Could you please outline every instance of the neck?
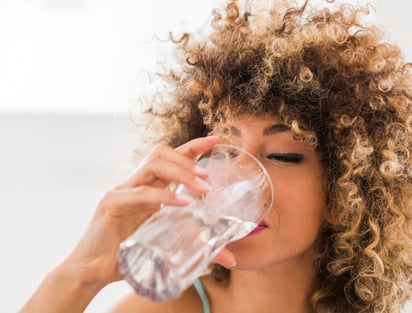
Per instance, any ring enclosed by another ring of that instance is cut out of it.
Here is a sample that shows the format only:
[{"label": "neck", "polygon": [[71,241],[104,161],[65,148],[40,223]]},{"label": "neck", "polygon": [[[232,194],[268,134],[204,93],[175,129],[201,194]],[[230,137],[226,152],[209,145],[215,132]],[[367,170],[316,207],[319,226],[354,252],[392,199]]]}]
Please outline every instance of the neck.
[{"label": "neck", "polygon": [[273,312],[306,313],[310,312],[310,296],[314,289],[317,275],[313,260],[309,263],[305,260],[298,259],[280,264],[261,270],[245,271],[233,270],[231,274],[230,284],[228,288],[228,305],[232,312],[269,312]]}]

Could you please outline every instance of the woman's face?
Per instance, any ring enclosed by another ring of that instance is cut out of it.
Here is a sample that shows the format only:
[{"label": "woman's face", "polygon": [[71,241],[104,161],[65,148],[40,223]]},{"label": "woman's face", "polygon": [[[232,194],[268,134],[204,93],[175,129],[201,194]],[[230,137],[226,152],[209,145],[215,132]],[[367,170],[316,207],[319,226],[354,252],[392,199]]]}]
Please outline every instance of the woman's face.
[{"label": "woman's face", "polygon": [[232,144],[239,146],[250,152],[260,160],[267,170],[273,182],[275,194],[273,207],[268,211],[259,227],[248,236],[230,244],[226,247],[235,255],[238,269],[256,269],[274,265],[288,261],[298,261],[311,255],[321,225],[325,219],[326,209],[325,192],[319,156],[314,151],[312,147],[302,141],[293,139],[293,132],[278,122],[276,118],[270,117],[253,117],[245,116],[237,119],[231,126],[231,139]]}]

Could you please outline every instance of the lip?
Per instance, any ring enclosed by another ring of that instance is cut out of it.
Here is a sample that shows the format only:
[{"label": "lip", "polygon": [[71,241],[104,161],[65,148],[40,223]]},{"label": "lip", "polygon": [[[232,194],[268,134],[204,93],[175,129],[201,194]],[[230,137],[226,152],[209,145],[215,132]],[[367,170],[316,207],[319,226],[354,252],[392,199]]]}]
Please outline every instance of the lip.
[{"label": "lip", "polygon": [[263,220],[250,232],[249,233],[247,236],[250,236],[255,235],[259,233],[268,228],[268,227],[267,223]]}]

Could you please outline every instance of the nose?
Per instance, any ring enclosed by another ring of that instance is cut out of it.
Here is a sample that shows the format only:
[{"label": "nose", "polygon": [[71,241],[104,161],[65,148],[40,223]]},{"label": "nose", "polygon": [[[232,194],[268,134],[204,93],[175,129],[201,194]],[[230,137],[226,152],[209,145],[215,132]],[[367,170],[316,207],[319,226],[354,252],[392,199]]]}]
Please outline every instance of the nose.
[{"label": "nose", "polygon": [[273,185],[271,178],[261,161],[262,155],[261,148],[257,145],[250,144],[252,145],[244,145],[239,147],[239,151],[233,151],[230,153],[231,161],[233,168],[237,169],[239,175],[247,178],[250,188],[257,191],[256,195],[259,195],[257,202],[257,207],[263,208],[264,212],[272,206],[274,194]]},{"label": "nose", "polygon": [[[236,145],[240,148],[240,149],[244,151],[252,157],[260,162],[262,162],[264,157],[264,152],[262,151],[262,147],[259,142],[257,142],[255,138],[253,138],[249,140],[243,140]],[[243,160],[245,159],[241,160],[241,163],[245,161]],[[245,155],[242,157],[245,158]]]},{"label": "nose", "polygon": [[[259,149],[255,149],[247,151],[243,146],[223,145],[219,147],[215,147],[209,169],[215,171],[218,183],[213,185],[218,185],[220,189],[229,186],[235,187],[230,192],[232,197],[242,198],[249,203],[254,203],[255,210],[251,211],[255,213],[262,213],[272,206],[274,194],[271,178],[258,158],[250,152],[258,153]],[[209,178],[214,175],[209,174]]]},{"label": "nose", "polygon": [[227,171],[229,168],[234,171],[237,171],[239,175],[241,174],[247,176],[251,178],[261,176],[263,172],[266,175],[266,170],[260,159],[261,154],[259,149],[255,148],[249,147],[249,149],[245,149],[245,146],[234,146],[228,145],[224,151],[225,155],[224,157],[226,160]]}]

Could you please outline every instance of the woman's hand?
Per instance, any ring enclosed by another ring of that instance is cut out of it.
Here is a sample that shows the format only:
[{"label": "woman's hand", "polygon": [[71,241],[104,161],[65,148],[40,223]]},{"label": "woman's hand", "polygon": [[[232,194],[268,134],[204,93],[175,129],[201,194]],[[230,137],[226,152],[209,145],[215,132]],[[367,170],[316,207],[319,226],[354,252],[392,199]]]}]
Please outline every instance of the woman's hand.
[{"label": "woman's hand", "polygon": [[[167,187],[171,182],[183,184],[195,193],[201,194],[207,192],[208,188],[204,180],[208,177],[205,171],[195,166],[194,158],[201,153],[213,147],[217,142],[217,137],[206,137],[193,140],[175,149],[162,145],[157,147],[145,158],[137,169],[121,184],[106,194],[100,202],[81,240],[67,259],[48,275],[37,290],[19,312],[24,313],[44,312],[79,313],[84,311],[88,304],[99,291],[110,282],[121,279],[118,269],[117,256],[120,243],[128,237],[150,216],[159,208],[161,203],[176,206],[188,204],[190,200],[177,195]],[[235,261],[233,256],[228,250],[224,250],[216,257],[215,262],[227,267],[234,266]]]},{"label": "woman's hand", "polygon": [[[100,202],[96,211],[82,239],[65,263],[80,275],[83,283],[98,284],[102,287],[113,281],[121,279],[118,269],[117,256],[120,243],[128,237],[150,216],[159,208],[161,203],[171,205],[186,205],[190,200],[177,195],[166,187],[172,182],[183,184],[196,193],[201,194],[207,192],[207,185],[203,182],[207,175],[205,171],[195,166],[194,157],[214,146],[217,142],[217,137],[206,137],[193,140],[175,149],[164,145],[157,146],[141,163],[137,169],[121,184],[106,194]],[[232,264],[233,260],[228,259],[226,251],[216,259],[221,263],[228,265]]]}]

